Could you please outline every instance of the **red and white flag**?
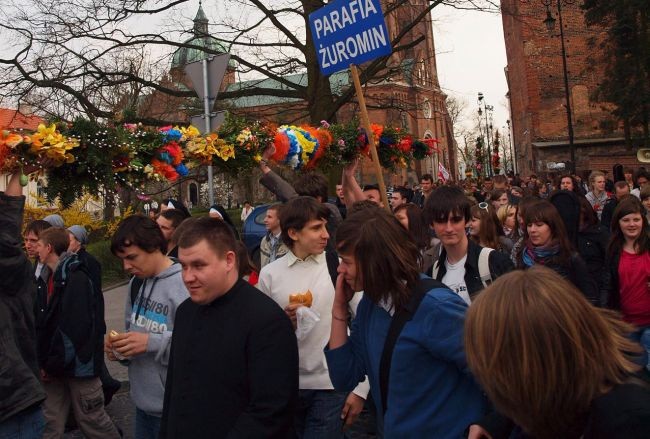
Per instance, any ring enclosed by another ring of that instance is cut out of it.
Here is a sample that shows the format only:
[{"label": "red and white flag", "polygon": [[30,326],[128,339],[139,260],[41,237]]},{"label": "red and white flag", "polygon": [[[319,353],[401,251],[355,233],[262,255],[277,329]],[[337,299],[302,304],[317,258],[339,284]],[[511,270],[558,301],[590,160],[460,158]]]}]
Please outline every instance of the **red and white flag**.
[{"label": "red and white flag", "polygon": [[444,181],[442,182],[446,182],[450,177],[450,174],[442,164],[443,163],[439,163],[438,166],[438,179]]}]

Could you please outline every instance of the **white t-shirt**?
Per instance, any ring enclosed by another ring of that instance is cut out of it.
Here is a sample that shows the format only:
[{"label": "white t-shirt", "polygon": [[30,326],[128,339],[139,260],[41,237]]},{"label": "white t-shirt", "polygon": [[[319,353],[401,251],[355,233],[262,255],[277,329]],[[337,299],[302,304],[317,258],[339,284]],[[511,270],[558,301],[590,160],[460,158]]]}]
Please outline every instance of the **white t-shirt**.
[{"label": "white t-shirt", "polygon": [[442,282],[455,292],[469,305],[471,302],[464,279],[465,273],[465,265],[467,257],[466,254],[463,258],[454,264],[451,264],[448,259],[445,259],[446,272],[442,279]]}]

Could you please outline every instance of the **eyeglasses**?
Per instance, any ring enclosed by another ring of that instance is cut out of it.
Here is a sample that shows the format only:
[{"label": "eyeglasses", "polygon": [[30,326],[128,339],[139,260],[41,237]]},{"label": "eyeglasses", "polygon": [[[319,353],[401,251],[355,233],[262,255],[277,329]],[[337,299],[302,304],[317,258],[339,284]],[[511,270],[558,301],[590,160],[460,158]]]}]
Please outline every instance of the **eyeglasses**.
[{"label": "eyeglasses", "polygon": [[478,204],[478,207],[481,209],[488,211],[488,203],[486,202],[482,202]]}]

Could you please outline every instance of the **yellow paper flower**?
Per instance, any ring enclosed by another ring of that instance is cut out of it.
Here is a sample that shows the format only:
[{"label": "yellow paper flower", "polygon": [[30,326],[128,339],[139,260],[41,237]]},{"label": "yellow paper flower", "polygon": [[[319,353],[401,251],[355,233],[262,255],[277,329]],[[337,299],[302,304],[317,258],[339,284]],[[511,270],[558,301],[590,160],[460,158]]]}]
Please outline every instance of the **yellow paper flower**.
[{"label": "yellow paper flower", "polygon": [[222,159],[223,161],[227,161],[230,158],[235,158],[235,149],[233,145],[225,144],[218,148],[216,155]]},{"label": "yellow paper flower", "polygon": [[48,128],[44,124],[40,124],[36,132],[32,137],[32,142],[30,148],[30,153],[53,160],[55,166],[59,166],[65,163],[74,163],[75,157],[68,151],[79,146],[79,141],[76,139],[64,137],[61,133],[56,130],[56,124],[51,124]]},{"label": "yellow paper flower", "polygon": [[181,141],[188,141],[200,136],[200,133],[198,129],[192,125],[187,126],[189,127],[184,127],[180,128],[176,127],[174,128],[177,129],[181,132],[182,136]]}]

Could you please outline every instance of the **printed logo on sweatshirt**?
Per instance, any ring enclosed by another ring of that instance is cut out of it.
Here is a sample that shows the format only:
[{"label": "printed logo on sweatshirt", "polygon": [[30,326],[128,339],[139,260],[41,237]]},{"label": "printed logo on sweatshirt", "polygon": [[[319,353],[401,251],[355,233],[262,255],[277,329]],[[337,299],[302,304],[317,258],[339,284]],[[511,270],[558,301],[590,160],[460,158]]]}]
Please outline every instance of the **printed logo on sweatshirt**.
[{"label": "printed logo on sweatshirt", "polygon": [[[162,333],[168,330],[167,325],[169,310],[169,305],[163,304],[154,300],[150,299],[140,306],[137,300],[132,309],[131,320],[131,325],[146,329],[147,331],[155,333]],[[138,311],[138,307],[140,307],[139,314]]]}]

